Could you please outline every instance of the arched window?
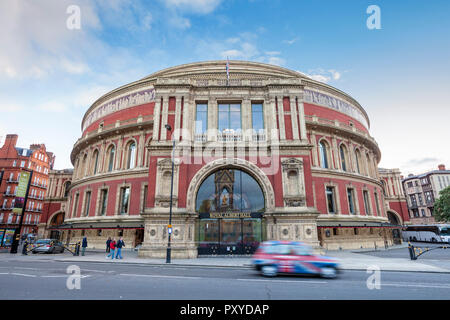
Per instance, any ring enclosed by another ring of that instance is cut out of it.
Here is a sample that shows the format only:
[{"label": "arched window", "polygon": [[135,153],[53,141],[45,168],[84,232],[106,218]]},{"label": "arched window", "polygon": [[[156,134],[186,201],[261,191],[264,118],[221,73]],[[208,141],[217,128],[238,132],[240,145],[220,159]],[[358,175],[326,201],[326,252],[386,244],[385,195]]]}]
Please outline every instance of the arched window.
[{"label": "arched window", "polygon": [[93,175],[95,175],[97,173],[98,169],[98,162],[99,154],[98,150],[95,150],[93,156]]},{"label": "arched window", "polygon": [[127,169],[131,169],[135,167],[136,161],[136,144],[133,142],[129,144],[127,150]]},{"label": "arched window", "polygon": [[69,182],[68,180],[65,184],[64,193],[64,197],[67,197],[68,195],[71,184],[70,180]]},{"label": "arched window", "polygon": [[322,168],[329,168],[329,149],[327,143],[322,140],[322,141],[319,142],[320,160],[320,164]]},{"label": "arched window", "polygon": [[82,167],[82,173],[81,177],[85,177],[87,174],[87,154],[85,154],[83,158]]},{"label": "arched window", "polygon": [[205,179],[197,192],[196,205],[196,211],[200,213],[218,212],[225,211],[250,212],[263,212],[265,207],[265,199],[261,188],[257,181],[248,174],[240,170],[232,169],[222,169],[215,172]]},{"label": "arched window", "polygon": [[342,144],[341,143],[340,148],[341,166],[343,171],[348,171],[347,164],[347,154],[348,156],[347,150],[344,144]]},{"label": "arched window", "polygon": [[110,172],[114,169],[115,151],[115,147],[116,146],[112,145],[108,148],[107,154],[108,164],[108,172]]}]

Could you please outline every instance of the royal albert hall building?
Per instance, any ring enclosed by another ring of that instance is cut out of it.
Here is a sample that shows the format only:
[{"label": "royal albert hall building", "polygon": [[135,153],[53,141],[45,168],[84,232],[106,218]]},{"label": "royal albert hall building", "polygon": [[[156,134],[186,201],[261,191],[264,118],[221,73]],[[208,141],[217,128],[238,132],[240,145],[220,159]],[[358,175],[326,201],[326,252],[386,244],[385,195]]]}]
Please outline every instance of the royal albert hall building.
[{"label": "royal albert hall building", "polygon": [[82,135],[74,145],[71,155],[74,170],[65,208],[64,223],[58,227],[62,238],[72,243],[87,235],[89,247],[104,248],[106,238],[123,236],[128,248],[138,247],[140,257],[165,257],[168,244],[168,230],[173,186],[171,247],[173,258],[193,258],[205,254],[251,254],[262,240],[299,240],[318,248],[334,249],[365,248],[393,244],[393,226],[389,223],[388,214],[377,166],[381,156],[379,147],[369,132],[370,122],[367,114],[358,102],[346,93],[294,71],[272,65],[243,61],[230,61],[229,74],[226,69],[227,61],[209,61],[182,65],[162,70],[142,79],[118,88],[102,96],[87,110],[82,121]]}]

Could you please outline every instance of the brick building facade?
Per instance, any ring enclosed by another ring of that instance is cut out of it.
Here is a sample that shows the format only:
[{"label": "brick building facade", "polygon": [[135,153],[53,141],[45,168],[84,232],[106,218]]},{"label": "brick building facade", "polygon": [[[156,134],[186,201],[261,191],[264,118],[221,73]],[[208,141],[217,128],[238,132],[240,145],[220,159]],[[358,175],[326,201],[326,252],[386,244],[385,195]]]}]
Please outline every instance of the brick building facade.
[{"label": "brick building facade", "polygon": [[163,70],[112,91],[99,98],[87,111],[82,121],[82,135],[74,145],[71,155],[74,170],[65,211],[65,222],[58,227],[62,238],[70,242],[87,235],[90,247],[104,247],[107,237],[123,236],[130,247],[140,245],[139,255],[145,257],[164,257],[167,248],[173,140],[175,144],[173,186],[172,257],[196,257],[200,254],[250,254],[261,240],[298,240],[328,249],[372,247],[393,244],[393,227],[388,218],[388,209],[402,211],[386,205],[378,168],[381,152],[375,140],[369,133],[370,122],[364,109],[352,97],[337,89],[309,78],[297,72],[276,66],[244,61],[231,61],[231,73],[228,79],[224,61],[211,61],[183,65]]},{"label": "brick building facade", "polygon": [[20,213],[14,213],[13,210],[16,200],[16,196],[20,175],[24,170],[33,171],[31,183],[23,220],[23,226],[21,234],[37,233],[39,223],[48,186],[48,179],[49,171],[53,166],[55,158],[53,153],[47,151],[44,144],[33,144],[28,148],[17,147],[18,135],[10,134],[6,136],[4,144],[0,149],[0,168],[3,172],[3,180],[0,186],[0,235],[5,245],[6,235],[16,228],[19,224],[20,218]]}]

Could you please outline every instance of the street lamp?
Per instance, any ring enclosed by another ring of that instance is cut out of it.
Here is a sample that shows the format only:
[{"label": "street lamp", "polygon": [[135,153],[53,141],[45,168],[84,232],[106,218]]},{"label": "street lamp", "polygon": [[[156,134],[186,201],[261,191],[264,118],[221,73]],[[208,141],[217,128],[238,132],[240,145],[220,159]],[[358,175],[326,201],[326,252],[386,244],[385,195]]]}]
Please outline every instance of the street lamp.
[{"label": "street lamp", "polygon": [[[175,141],[175,140],[172,134],[172,136],[173,145],[172,148],[172,159],[171,178],[171,182],[170,203],[169,223],[168,228],[168,244],[166,256],[166,263],[171,263],[171,243],[172,223],[172,208],[173,190],[173,186],[174,166],[174,161]],[[172,130],[171,126],[168,124],[166,124],[165,127],[170,133]]]}]

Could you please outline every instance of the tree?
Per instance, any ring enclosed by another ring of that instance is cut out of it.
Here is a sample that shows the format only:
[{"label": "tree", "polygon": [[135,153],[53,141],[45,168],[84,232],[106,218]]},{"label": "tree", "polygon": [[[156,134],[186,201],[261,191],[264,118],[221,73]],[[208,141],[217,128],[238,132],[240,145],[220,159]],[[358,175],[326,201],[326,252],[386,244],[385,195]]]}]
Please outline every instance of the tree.
[{"label": "tree", "polygon": [[435,201],[433,214],[435,218],[436,221],[441,222],[446,222],[450,221],[450,186],[449,186],[442,190],[441,190],[439,194],[439,198]]}]

